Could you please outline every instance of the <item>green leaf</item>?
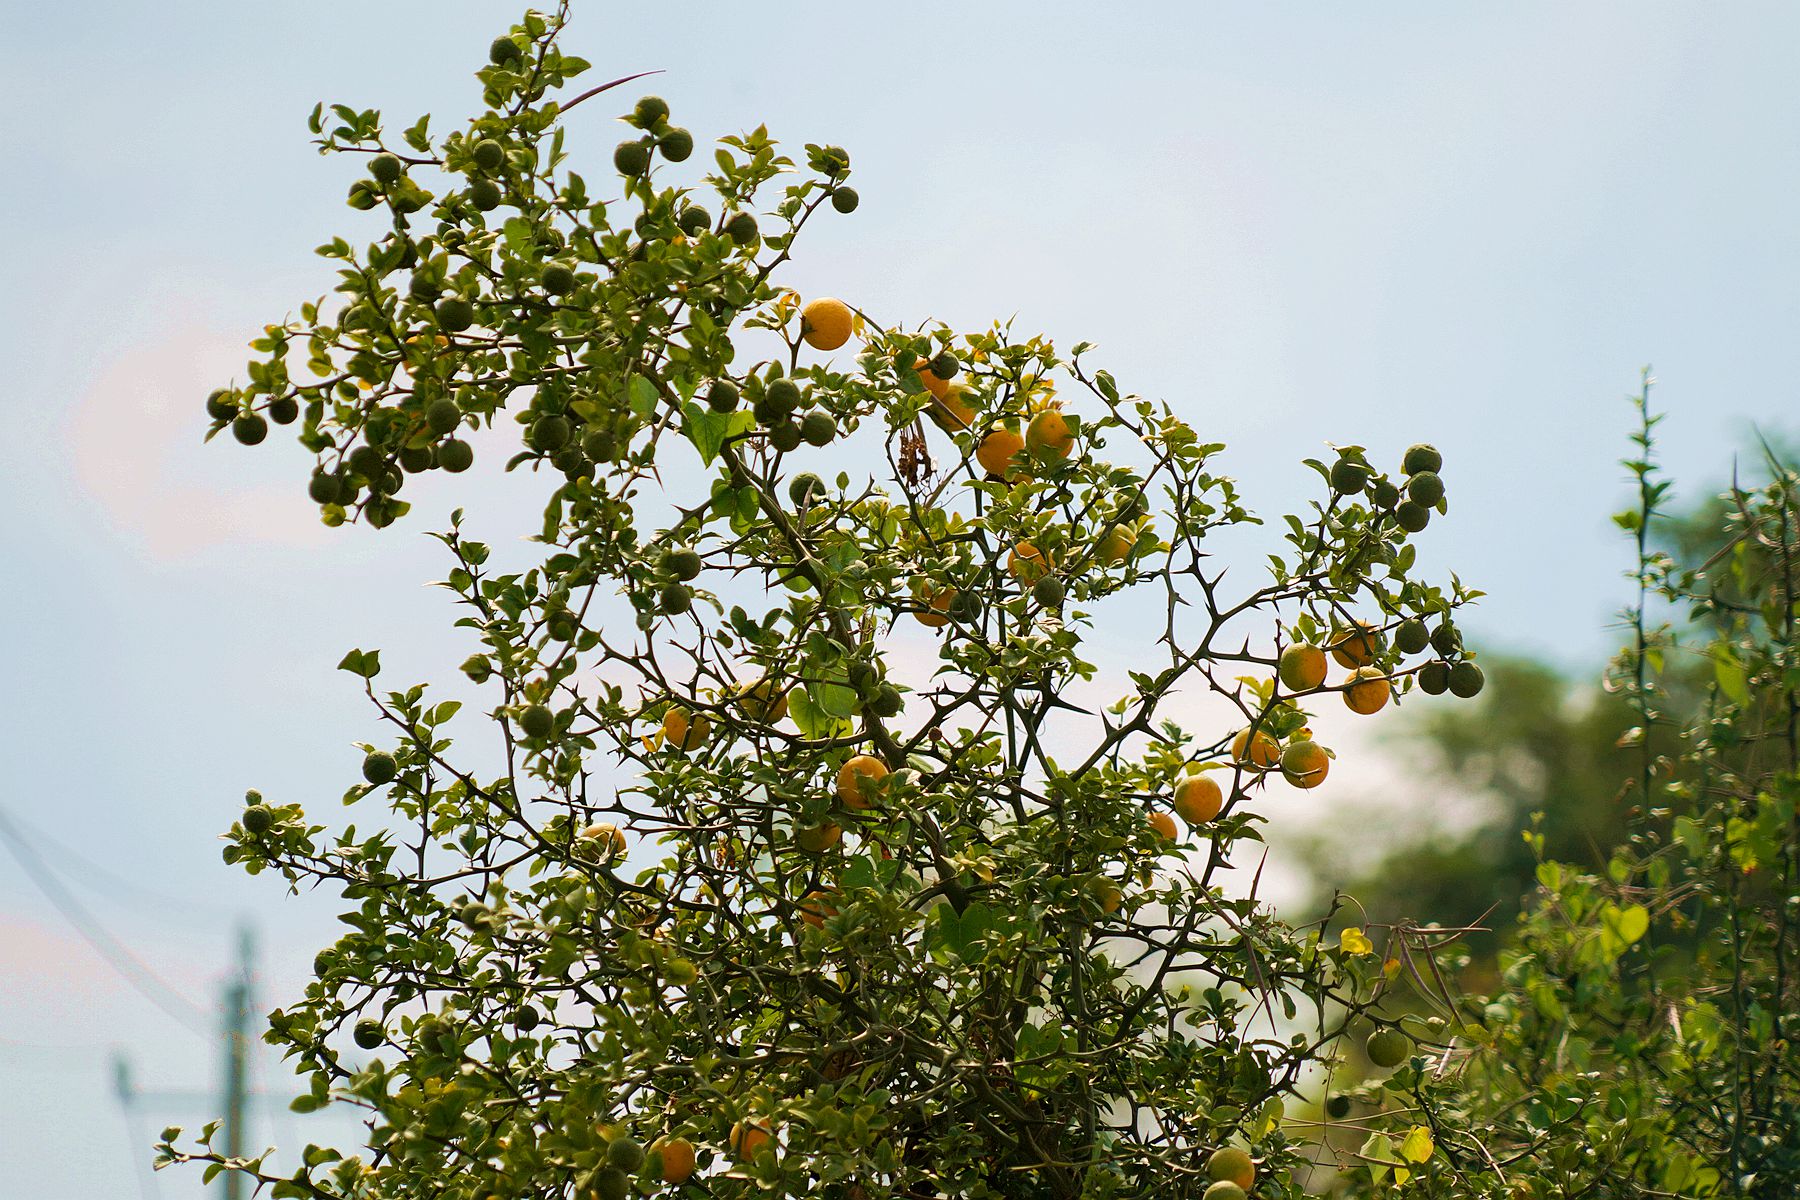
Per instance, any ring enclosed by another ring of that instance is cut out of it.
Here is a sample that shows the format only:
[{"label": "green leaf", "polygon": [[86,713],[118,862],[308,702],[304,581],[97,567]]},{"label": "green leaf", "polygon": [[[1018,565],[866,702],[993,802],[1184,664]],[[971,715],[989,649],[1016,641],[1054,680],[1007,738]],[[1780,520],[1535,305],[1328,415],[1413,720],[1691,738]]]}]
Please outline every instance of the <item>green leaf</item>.
[{"label": "green leaf", "polygon": [[1434,1152],[1435,1145],[1429,1129],[1424,1126],[1414,1126],[1406,1135],[1399,1148],[1399,1154],[1405,1161],[1421,1164],[1429,1160]]},{"label": "green leaf", "polygon": [[365,679],[373,679],[380,671],[379,651],[364,651],[353,649],[345,655],[338,665],[338,669],[354,673]]},{"label": "green leaf", "polygon": [[691,401],[684,409],[683,432],[700,454],[703,465],[711,465],[727,440],[747,432],[754,423],[754,416],[748,411],[736,411],[724,414],[715,413],[705,406]]}]

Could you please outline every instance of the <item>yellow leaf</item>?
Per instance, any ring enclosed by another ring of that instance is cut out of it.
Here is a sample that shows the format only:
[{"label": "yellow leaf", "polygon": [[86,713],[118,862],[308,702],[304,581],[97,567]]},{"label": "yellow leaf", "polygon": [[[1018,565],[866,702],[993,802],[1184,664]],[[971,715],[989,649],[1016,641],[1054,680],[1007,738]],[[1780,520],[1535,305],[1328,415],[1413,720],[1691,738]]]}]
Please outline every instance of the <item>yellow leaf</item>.
[{"label": "yellow leaf", "polygon": [[1353,956],[1365,956],[1373,954],[1374,950],[1372,943],[1359,927],[1347,927],[1339,935],[1339,946],[1342,951]]},{"label": "yellow leaf", "polygon": [[1424,1126],[1414,1126],[1403,1140],[1399,1148],[1400,1155],[1407,1161],[1421,1164],[1429,1160],[1435,1149],[1434,1142],[1428,1128]]}]

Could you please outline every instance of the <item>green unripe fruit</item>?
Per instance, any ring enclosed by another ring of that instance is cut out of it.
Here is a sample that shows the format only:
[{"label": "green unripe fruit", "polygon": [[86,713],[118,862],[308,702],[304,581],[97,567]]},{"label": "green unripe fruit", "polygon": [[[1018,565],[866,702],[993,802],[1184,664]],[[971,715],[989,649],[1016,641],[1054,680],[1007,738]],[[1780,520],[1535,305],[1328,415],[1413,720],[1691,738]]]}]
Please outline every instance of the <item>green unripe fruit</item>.
[{"label": "green unripe fruit", "polygon": [[790,499],[797,508],[804,508],[822,499],[825,494],[825,483],[818,475],[808,472],[804,472],[795,476],[790,482],[788,491]]},{"label": "green unripe fruit", "polygon": [[799,425],[790,418],[770,427],[768,434],[770,444],[778,451],[784,453],[793,451],[801,444],[802,438]]},{"label": "green unripe fruit", "polygon": [[390,153],[381,153],[372,157],[369,163],[369,174],[377,181],[385,185],[392,184],[399,180],[403,172],[402,164],[398,157]]},{"label": "green unripe fruit", "polygon": [[1203,1194],[1202,1200],[1247,1200],[1247,1194],[1235,1182],[1227,1181],[1218,1181],[1209,1185]]},{"label": "green unripe fruit", "polygon": [[620,143],[616,148],[613,158],[615,168],[623,175],[630,177],[642,176],[648,169],[650,161],[650,149],[644,142],[635,140]]},{"label": "green unripe fruit", "polygon": [[660,608],[666,615],[682,615],[692,608],[692,591],[682,583],[672,582],[662,588],[659,597]]},{"label": "green unripe fruit", "polygon": [[961,365],[960,360],[953,351],[946,349],[941,351],[930,360],[929,368],[932,374],[943,380],[950,380],[960,373]]},{"label": "green unripe fruit", "polygon": [[384,751],[374,751],[367,754],[362,766],[362,775],[368,783],[378,786],[392,782],[396,778],[398,770],[397,764],[392,755]]},{"label": "green unripe fruit", "polygon": [[1055,576],[1045,575],[1036,582],[1032,589],[1033,598],[1041,606],[1048,609],[1056,609],[1060,607],[1065,597],[1065,586]]},{"label": "green unripe fruit", "polygon": [[1413,1041],[1398,1029],[1386,1028],[1371,1034],[1365,1044],[1365,1052],[1371,1063],[1380,1068],[1389,1069],[1399,1066],[1411,1056],[1413,1049]]},{"label": "green unripe fruit", "polygon": [[902,711],[903,698],[898,688],[884,682],[878,686],[869,706],[877,715],[886,718],[897,716]]},{"label": "green unripe fruit", "polygon": [[500,144],[490,139],[482,139],[473,146],[471,152],[472,160],[479,169],[489,172],[497,171],[503,166],[505,159],[504,150]]},{"label": "green unripe fruit", "polygon": [[1405,532],[1416,533],[1421,531],[1429,524],[1430,510],[1417,502],[1409,499],[1400,502],[1394,509],[1396,522]]},{"label": "green unripe fruit", "polygon": [[694,139],[688,130],[676,127],[669,130],[658,139],[658,149],[669,162],[680,162],[686,160],[691,154],[694,148]]},{"label": "green unripe fruit", "polygon": [[1414,444],[1405,451],[1403,458],[1402,469],[1405,474],[1412,475],[1424,472],[1437,473],[1441,471],[1443,461],[1441,453],[1434,447],[1428,444]]},{"label": "green unripe fruit", "polygon": [[371,1050],[378,1048],[385,1040],[385,1030],[381,1022],[373,1018],[361,1018],[355,1024],[353,1030],[353,1039],[360,1048]]},{"label": "green unripe fruit", "polygon": [[740,246],[748,245],[758,237],[758,225],[754,215],[747,212],[736,212],[725,222],[724,233]]},{"label": "green unripe fruit", "polygon": [[974,593],[969,591],[959,591],[951,601],[949,608],[949,614],[953,620],[965,623],[972,623],[980,619],[981,613],[980,601]]},{"label": "green unripe fruit", "polygon": [[800,431],[803,440],[810,445],[820,447],[828,445],[836,438],[838,431],[836,420],[828,413],[815,411],[805,415],[800,424]]},{"label": "green unripe fruit", "polygon": [[670,113],[669,105],[660,97],[653,95],[646,95],[637,102],[633,115],[637,124],[646,129],[651,128],[667,120]]},{"label": "green unripe fruit", "polygon": [[1442,661],[1433,661],[1425,664],[1420,668],[1417,676],[1420,689],[1428,695],[1442,695],[1449,687],[1450,665]]},{"label": "green unripe fruit", "polygon": [[570,445],[552,456],[552,465],[562,472],[568,480],[573,481],[592,477],[593,463],[576,446]]},{"label": "green unripe fruit", "polygon": [[513,1018],[514,1028],[524,1032],[528,1032],[537,1027],[541,1021],[541,1014],[533,1005],[525,1004],[515,1011]]},{"label": "green unripe fruit", "polygon": [[1430,635],[1430,645],[1441,657],[1448,658],[1460,653],[1462,646],[1461,634],[1446,621],[1440,625]]},{"label": "green unripe fruit", "polygon": [[271,400],[267,407],[267,417],[275,423],[284,426],[292,423],[299,417],[299,401],[293,396],[281,396]]},{"label": "green unripe fruit", "polygon": [[490,62],[495,65],[504,65],[521,57],[520,47],[509,37],[501,37],[496,39],[490,44],[489,56]]},{"label": "green unripe fruit", "polygon": [[1391,509],[1401,502],[1401,492],[1394,484],[1384,478],[1376,481],[1373,485],[1371,497],[1376,507],[1383,509]]},{"label": "green unripe fruit", "polygon": [[465,298],[454,296],[447,296],[437,302],[434,309],[435,317],[440,328],[449,333],[456,333],[467,329],[475,322],[475,307]]},{"label": "green unripe fruit", "polygon": [[592,1191],[596,1200],[627,1200],[630,1188],[630,1176],[623,1170],[610,1166],[595,1172]]},{"label": "green unripe fruit", "polygon": [[266,805],[259,803],[248,805],[242,816],[241,822],[246,831],[254,836],[260,836],[267,833],[273,824],[272,810]]},{"label": "green unripe fruit", "polygon": [[309,482],[308,495],[314,502],[322,505],[338,503],[341,493],[341,485],[338,476],[316,471]]},{"label": "green unripe fruit", "polygon": [[379,196],[369,181],[359,180],[352,184],[348,192],[347,203],[354,209],[361,211],[372,210],[379,202]]},{"label": "green unripe fruit", "polygon": [[433,434],[441,436],[450,433],[459,426],[462,416],[461,409],[454,400],[448,397],[440,397],[427,406],[425,413],[427,427]]},{"label": "green unripe fruit", "polygon": [[485,682],[492,675],[492,662],[485,655],[477,654],[467,659],[460,668],[467,678],[478,684]]},{"label": "green unripe fruit", "polygon": [[572,425],[566,418],[555,415],[539,417],[530,428],[528,439],[533,448],[542,452],[553,452],[560,449],[569,443],[573,435]]},{"label": "green unripe fruit", "polygon": [[245,445],[254,445],[264,441],[268,432],[268,423],[261,415],[254,413],[244,413],[233,420],[231,426],[233,435],[237,441]]},{"label": "green unripe fruit", "polygon": [[717,413],[728,413],[735,410],[740,398],[740,392],[736,384],[729,380],[718,380],[713,383],[707,392],[706,401],[710,409]]},{"label": "green unripe fruit", "polygon": [[240,409],[231,392],[226,389],[218,389],[209,394],[205,405],[208,416],[215,421],[230,421],[239,414]]},{"label": "green unripe fruit", "polygon": [[399,452],[398,461],[402,471],[415,474],[429,469],[434,465],[433,452],[431,446],[406,446]]},{"label": "green unripe fruit", "polygon": [[866,662],[857,661],[851,663],[847,670],[847,679],[851,687],[860,694],[871,695],[881,682],[880,674],[873,665]]},{"label": "green unripe fruit", "polygon": [[532,704],[523,709],[519,714],[518,723],[521,730],[527,737],[536,738],[548,737],[554,729],[554,715],[547,706],[540,704]]},{"label": "green unripe fruit", "polygon": [[597,462],[611,461],[616,454],[616,439],[610,431],[605,429],[591,427],[582,435],[581,446],[583,454]]},{"label": "green unripe fruit", "polygon": [[695,579],[701,572],[703,564],[700,554],[690,547],[678,547],[670,550],[665,560],[666,567],[678,580],[689,581]]},{"label": "green unripe fruit", "polygon": [[1402,622],[1394,631],[1394,644],[1401,653],[1408,655],[1422,653],[1430,643],[1429,633],[1425,624],[1421,619],[1413,618]]},{"label": "green unripe fruit", "polygon": [[689,205],[682,208],[677,216],[677,224],[691,237],[696,237],[710,228],[712,221],[709,213],[702,207],[695,205]]},{"label": "green unripe fruit", "polygon": [[366,479],[377,479],[386,471],[386,462],[380,452],[368,445],[362,445],[353,449],[347,457],[347,463],[351,470]]},{"label": "green unripe fruit", "polygon": [[1334,1120],[1340,1120],[1348,1116],[1352,1106],[1350,1098],[1342,1094],[1334,1094],[1327,1099],[1325,1106],[1326,1113]]},{"label": "green unripe fruit", "polygon": [[1464,660],[1449,668],[1448,685],[1452,694],[1459,698],[1472,698],[1482,691],[1485,681],[1484,674],[1475,662]]},{"label": "green unripe fruit", "polygon": [[1334,492],[1344,495],[1350,495],[1362,492],[1366,486],[1371,475],[1371,470],[1367,464],[1346,458],[1339,458],[1330,470],[1330,486]]},{"label": "green unripe fruit", "polygon": [[539,278],[546,293],[559,296],[571,292],[576,287],[576,278],[574,270],[565,263],[553,262],[544,267]]},{"label": "green unripe fruit", "polygon": [[606,1160],[608,1165],[629,1173],[633,1173],[640,1169],[644,1162],[645,1152],[641,1144],[631,1137],[622,1135],[609,1142],[606,1149]]},{"label": "green unripe fruit", "polygon": [[499,206],[503,199],[503,193],[499,185],[485,178],[477,178],[470,183],[467,193],[471,204],[478,210],[484,212],[491,211]]},{"label": "green unripe fruit", "polygon": [[1445,490],[1440,476],[1432,472],[1420,472],[1410,478],[1407,485],[1407,494],[1411,500],[1428,508],[1434,507],[1444,499]]},{"label": "green unripe fruit", "polygon": [[763,402],[777,418],[790,416],[800,404],[802,399],[802,393],[793,380],[783,377],[771,381],[766,388]]},{"label": "green unripe fruit", "polygon": [[832,193],[831,202],[833,207],[838,213],[847,214],[855,211],[861,199],[855,189],[846,186],[837,189]]},{"label": "green unripe fruit", "polygon": [[560,610],[547,617],[545,624],[547,633],[552,639],[562,642],[569,642],[574,640],[579,630],[579,623],[574,614],[566,610]]},{"label": "green unripe fruit", "polygon": [[473,464],[473,448],[466,442],[455,439],[449,439],[440,444],[437,451],[438,463],[443,470],[452,473],[460,473],[466,470]]},{"label": "green unripe fruit", "polygon": [[436,281],[425,275],[416,274],[411,277],[408,287],[409,298],[420,303],[431,303],[440,297],[442,289]]}]

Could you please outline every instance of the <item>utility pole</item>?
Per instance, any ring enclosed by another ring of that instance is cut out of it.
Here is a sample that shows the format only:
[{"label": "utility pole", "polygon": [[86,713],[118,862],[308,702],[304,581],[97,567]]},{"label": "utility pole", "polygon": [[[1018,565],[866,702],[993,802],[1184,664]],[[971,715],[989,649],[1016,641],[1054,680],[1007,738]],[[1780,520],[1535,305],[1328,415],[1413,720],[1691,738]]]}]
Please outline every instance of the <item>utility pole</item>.
[{"label": "utility pole", "polygon": [[[224,1104],[223,1153],[230,1158],[243,1158],[247,1141],[246,1119],[248,1088],[249,1039],[253,937],[247,926],[239,931],[238,975],[225,989],[224,1002],[225,1072],[223,1091]],[[237,1171],[225,1173],[225,1200],[243,1200],[245,1177]]]}]

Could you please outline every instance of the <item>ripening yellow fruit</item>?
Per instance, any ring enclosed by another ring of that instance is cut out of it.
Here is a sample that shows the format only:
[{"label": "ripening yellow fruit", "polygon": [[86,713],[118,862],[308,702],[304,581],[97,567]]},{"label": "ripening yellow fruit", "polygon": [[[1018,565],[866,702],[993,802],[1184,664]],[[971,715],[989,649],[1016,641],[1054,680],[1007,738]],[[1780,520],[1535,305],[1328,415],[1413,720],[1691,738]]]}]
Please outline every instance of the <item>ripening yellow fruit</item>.
[{"label": "ripening yellow fruit", "polygon": [[945,399],[953,381],[939,376],[931,369],[929,361],[915,356],[912,367],[927,390],[938,400]]},{"label": "ripening yellow fruit", "polygon": [[666,711],[662,726],[665,739],[670,746],[686,751],[696,750],[705,743],[710,732],[710,719],[704,714],[691,714],[684,708],[673,706]]},{"label": "ripening yellow fruit", "polygon": [[579,834],[582,839],[599,844],[601,849],[614,855],[625,853],[627,846],[626,838],[621,830],[615,825],[608,823],[595,823],[584,827]]},{"label": "ripening yellow fruit", "polygon": [[1283,775],[1290,784],[1305,789],[1313,788],[1325,781],[1331,760],[1324,748],[1309,740],[1296,740],[1280,756],[1280,765]]},{"label": "ripening yellow fruit", "polygon": [[1348,628],[1342,628],[1335,631],[1330,647],[1332,656],[1340,666],[1352,669],[1369,665],[1381,651],[1381,637],[1375,627],[1364,621],[1357,620]]},{"label": "ripening yellow fruit", "polygon": [[809,345],[818,350],[828,351],[837,349],[848,341],[853,327],[853,314],[845,303],[834,298],[822,297],[808,302],[801,311],[803,337]]},{"label": "ripening yellow fruit", "polygon": [[977,448],[976,457],[979,464],[991,476],[1011,481],[1021,474],[1020,453],[1024,447],[1024,440],[1013,430],[1002,427],[993,430],[984,437]]},{"label": "ripening yellow fruit", "polygon": [[1066,420],[1057,409],[1044,409],[1033,416],[1027,427],[1025,445],[1033,455],[1043,455],[1059,460],[1067,458],[1073,446],[1073,434]]},{"label": "ripening yellow fruit", "polygon": [[1292,692],[1298,693],[1309,692],[1321,686],[1326,678],[1328,666],[1326,655],[1319,647],[1304,643],[1295,643],[1284,649],[1279,661],[1278,674],[1282,684]]},{"label": "ripening yellow fruit", "polygon": [[1229,1182],[1246,1191],[1252,1187],[1255,1177],[1254,1165],[1248,1153],[1239,1148],[1227,1147],[1215,1151],[1209,1158],[1206,1165],[1207,1175],[1211,1180]]},{"label": "ripening yellow fruit", "polygon": [[837,772],[835,790],[840,801],[848,808],[854,810],[866,810],[871,806],[873,797],[879,794],[890,772],[888,767],[879,759],[869,755],[857,755],[847,760]]},{"label": "ripening yellow fruit", "polygon": [[732,1127],[729,1137],[729,1147],[734,1157],[741,1161],[753,1160],[758,1153],[772,1144],[772,1135],[767,1126],[759,1122],[740,1121]]},{"label": "ripening yellow fruit", "polygon": [[1279,764],[1281,751],[1276,740],[1265,731],[1258,730],[1253,734],[1249,728],[1244,728],[1234,737],[1231,747],[1231,756],[1239,765],[1258,770],[1271,770]]},{"label": "ripening yellow fruit", "polygon": [[1172,804],[1173,809],[1190,828],[1197,828],[1214,819],[1223,808],[1223,795],[1219,784],[1208,774],[1184,776],[1175,786]]},{"label": "ripening yellow fruit", "polygon": [[1055,566],[1054,558],[1042,551],[1030,541],[1019,541],[1009,554],[1007,566],[1009,572],[1020,582],[1028,586],[1034,584]]},{"label": "ripening yellow fruit", "polygon": [[[942,388],[934,391],[934,398],[925,411],[930,418],[945,432],[953,435],[969,429],[975,420],[977,410],[972,400],[974,389],[969,385],[960,381],[943,382]],[[926,371],[923,377],[929,381],[938,378]]]},{"label": "ripening yellow fruit", "polygon": [[930,628],[940,628],[949,623],[948,611],[957,594],[955,589],[921,581],[914,586],[915,597],[928,607],[914,610],[913,614],[918,621]]},{"label": "ripening yellow fruit", "polygon": [[1346,705],[1354,712],[1364,715],[1372,714],[1385,707],[1391,697],[1391,683],[1378,667],[1359,667],[1352,675],[1343,693]]},{"label": "ripening yellow fruit", "polygon": [[653,1162],[659,1162],[658,1173],[661,1181],[678,1185],[686,1182],[693,1174],[696,1164],[696,1150],[690,1141],[678,1136],[671,1136],[656,1140],[650,1148]]},{"label": "ripening yellow fruit", "polygon": [[830,902],[835,898],[836,892],[816,890],[808,893],[798,905],[803,922],[816,928],[822,926],[825,919],[837,915],[838,909]]},{"label": "ripening yellow fruit", "polygon": [[810,853],[822,853],[837,846],[841,842],[843,833],[842,827],[835,823],[827,821],[817,826],[796,830],[795,842],[801,849]]},{"label": "ripening yellow fruit", "polygon": [[787,693],[777,690],[777,684],[767,677],[740,687],[738,694],[739,705],[749,717],[757,721],[772,723],[779,721],[787,714],[789,705]]},{"label": "ripening yellow fruit", "polygon": [[1174,841],[1178,835],[1178,830],[1174,819],[1169,813],[1159,811],[1151,813],[1148,819],[1151,826],[1158,835],[1165,841]]},{"label": "ripening yellow fruit", "polygon": [[1134,523],[1120,523],[1111,527],[1101,538],[1096,548],[1096,557],[1103,566],[1114,566],[1123,563],[1129,556],[1138,539],[1138,525]]}]

